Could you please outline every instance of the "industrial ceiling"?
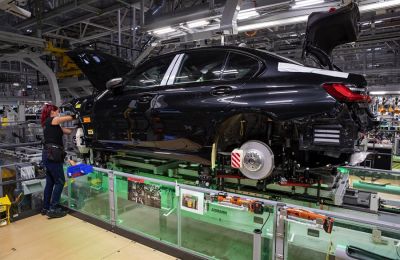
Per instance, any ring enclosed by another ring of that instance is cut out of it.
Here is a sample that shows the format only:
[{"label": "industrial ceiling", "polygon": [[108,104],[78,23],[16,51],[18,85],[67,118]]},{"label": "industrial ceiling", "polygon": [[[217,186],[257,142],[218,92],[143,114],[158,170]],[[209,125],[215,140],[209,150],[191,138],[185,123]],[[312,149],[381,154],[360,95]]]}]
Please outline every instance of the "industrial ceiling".
[{"label": "industrial ceiling", "polygon": [[[28,1],[14,1],[17,6],[31,13],[29,18],[24,18],[9,11],[0,11],[0,51],[0,55],[20,51],[26,47],[37,47],[43,44],[41,38],[51,42],[55,45],[67,48],[82,47],[97,48],[122,57],[133,62],[144,57],[167,52],[178,49],[214,45],[234,45],[245,44],[250,47],[263,48],[289,58],[300,60],[305,32],[306,21],[305,17],[313,11],[327,11],[332,7],[338,8],[342,3],[338,1],[322,0],[294,0],[290,1],[274,0],[206,0],[160,0],[144,1],[122,0],[113,1],[109,0],[50,0],[44,1],[30,0]],[[400,81],[400,0],[377,1],[373,0],[358,0],[361,13],[361,31],[359,39],[356,43],[344,45],[335,49],[333,54],[336,65],[346,71],[366,75],[369,85],[381,87],[397,85]],[[0,78],[7,78],[12,71],[11,65],[2,63]],[[228,9],[233,11],[239,7],[241,8],[233,22]],[[20,70],[34,74],[30,69],[20,65]],[[18,39],[12,36],[19,35]]]}]

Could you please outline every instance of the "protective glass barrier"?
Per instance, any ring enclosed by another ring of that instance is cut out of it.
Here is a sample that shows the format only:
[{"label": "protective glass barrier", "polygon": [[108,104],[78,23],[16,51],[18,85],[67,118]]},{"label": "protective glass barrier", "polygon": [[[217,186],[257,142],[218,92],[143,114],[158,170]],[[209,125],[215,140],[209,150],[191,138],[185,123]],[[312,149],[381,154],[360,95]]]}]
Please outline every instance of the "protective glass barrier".
[{"label": "protective glass barrier", "polygon": [[335,218],[331,234],[327,232],[321,226],[303,221],[288,218],[285,222],[285,259],[291,260],[328,259],[332,259],[336,256],[336,259],[383,259],[382,257],[388,257],[386,259],[400,259],[400,250],[398,242],[400,238],[400,234],[393,231],[381,230],[377,227],[362,223]]},{"label": "protective glass barrier", "polygon": [[95,171],[93,173],[75,178],[66,178],[66,186],[64,189],[62,200],[63,204],[66,205],[72,209],[107,222],[111,221],[110,220],[109,186],[109,182],[107,173]]},{"label": "protective glass barrier", "polygon": [[361,167],[341,167],[337,169],[342,173],[349,175],[349,184],[352,188],[365,191],[374,192],[378,193],[379,197],[383,199],[393,200],[398,200],[400,193],[400,173],[392,170],[373,169]]},{"label": "protective glass barrier", "polygon": [[172,244],[177,245],[177,236],[178,230],[176,205],[177,207],[177,199],[175,195],[175,186],[167,185],[155,181],[149,181],[135,177],[126,177],[116,175],[114,179],[115,183],[115,193],[116,225],[121,228],[147,236],[157,240]]},{"label": "protective glass barrier", "polygon": [[[262,259],[272,259],[272,242],[274,211],[273,207],[265,206],[261,207],[258,201],[221,194],[205,193],[196,191],[189,188],[180,189],[179,215],[180,213],[181,243],[181,247],[218,259],[253,259],[253,247]],[[258,239],[254,240],[255,230],[262,231]],[[253,240],[258,245],[254,245]]]},{"label": "protective glass barrier", "polygon": [[[247,196],[215,191],[198,187],[114,171],[96,168],[94,173],[68,180],[67,187],[64,194],[64,203],[72,209],[102,220],[123,229],[161,242],[200,256],[215,259],[271,259],[282,256],[286,259],[332,259],[336,257],[344,259],[351,257],[358,259],[379,259],[380,255],[392,259],[400,259],[400,233],[398,224],[379,221],[375,218],[357,219],[351,215],[323,211],[253,198]],[[327,218],[328,215],[333,215],[331,219]],[[109,209],[116,209],[112,213]]]}]

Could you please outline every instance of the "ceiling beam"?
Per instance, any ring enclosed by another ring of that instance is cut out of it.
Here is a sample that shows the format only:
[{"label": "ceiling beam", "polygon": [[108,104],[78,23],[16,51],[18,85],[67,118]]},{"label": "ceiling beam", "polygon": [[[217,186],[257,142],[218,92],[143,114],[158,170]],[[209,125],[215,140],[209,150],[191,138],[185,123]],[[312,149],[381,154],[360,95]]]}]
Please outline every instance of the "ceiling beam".
[{"label": "ceiling beam", "polygon": [[[107,36],[114,32],[114,31],[118,29],[115,29],[114,27],[113,31],[108,31],[92,35],[79,39],[74,39],[69,43],[73,44],[90,41],[95,39]],[[121,32],[126,31],[131,29],[130,26],[126,26],[121,28]],[[48,36],[48,33],[47,34]]]},{"label": "ceiling beam", "polygon": [[[123,5],[119,3],[118,3],[103,9],[102,9],[100,14],[89,13],[89,14],[78,17],[74,19],[70,19],[64,23],[63,24],[63,25],[57,28],[50,28],[43,29],[43,34],[47,34],[48,33],[56,30],[62,28],[68,27],[75,24],[79,23],[86,20],[90,20],[90,19],[104,15],[115,11],[123,7]],[[136,0],[132,2],[135,3],[139,2],[139,0]]]},{"label": "ceiling beam", "polygon": [[80,9],[85,10],[91,12],[95,14],[100,14],[102,10],[98,8],[91,6],[87,4],[83,4],[79,6]]},{"label": "ceiling beam", "polygon": [[[88,4],[94,1],[95,0],[75,0],[75,1],[57,8],[48,12],[43,14],[42,17],[42,21],[43,21],[56,17],[60,15],[76,9],[83,5]],[[37,24],[37,19],[36,17],[32,17],[14,26],[18,29],[23,29],[31,27]]]}]

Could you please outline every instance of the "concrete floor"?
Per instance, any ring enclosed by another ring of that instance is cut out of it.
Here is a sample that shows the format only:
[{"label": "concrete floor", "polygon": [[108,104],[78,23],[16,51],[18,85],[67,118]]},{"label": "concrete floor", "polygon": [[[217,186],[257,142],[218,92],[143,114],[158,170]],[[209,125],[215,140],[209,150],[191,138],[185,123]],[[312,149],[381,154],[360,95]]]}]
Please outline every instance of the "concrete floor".
[{"label": "concrete floor", "polygon": [[133,241],[110,232],[69,215],[63,218],[49,220],[46,216],[37,215],[32,217],[12,223],[10,225],[0,228],[0,259],[5,260],[34,259],[34,260],[45,259],[71,259],[78,260],[82,259],[86,260],[97,259],[115,259],[166,260],[175,258]]}]

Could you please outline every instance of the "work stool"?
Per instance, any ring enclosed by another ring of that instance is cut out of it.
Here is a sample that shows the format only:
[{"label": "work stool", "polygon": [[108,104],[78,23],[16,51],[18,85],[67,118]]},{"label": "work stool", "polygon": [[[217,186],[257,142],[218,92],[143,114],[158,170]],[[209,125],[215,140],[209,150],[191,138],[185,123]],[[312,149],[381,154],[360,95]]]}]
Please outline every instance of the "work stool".
[{"label": "work stool", "polygon": [[1,197],[0,200],[0,227],[3,226],[4,226],[10,223],[10,214],[11,202],[8,197],[7,194],[5,197]]}]

